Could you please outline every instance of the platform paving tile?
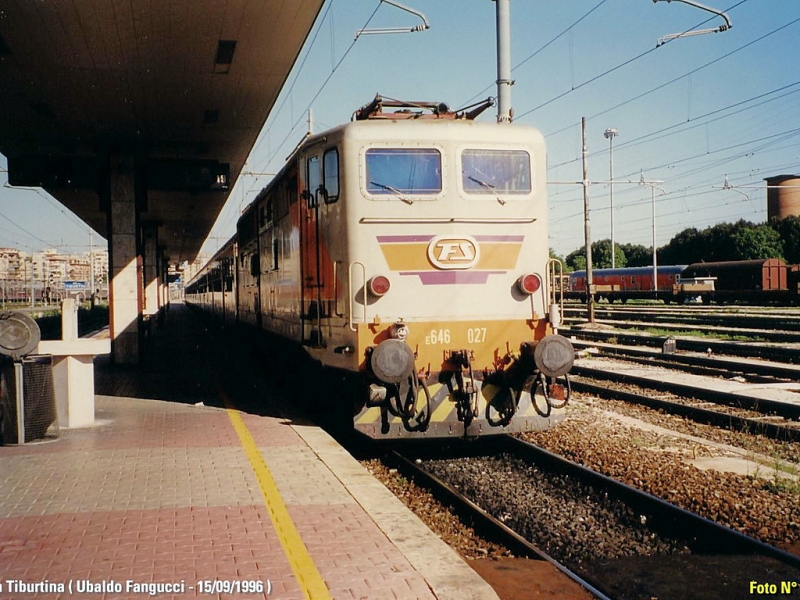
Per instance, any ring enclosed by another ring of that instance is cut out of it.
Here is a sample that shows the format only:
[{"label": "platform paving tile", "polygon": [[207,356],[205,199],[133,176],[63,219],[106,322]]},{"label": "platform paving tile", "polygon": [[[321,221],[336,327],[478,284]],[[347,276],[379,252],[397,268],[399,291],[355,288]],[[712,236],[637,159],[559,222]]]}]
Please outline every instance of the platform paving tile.
[{"label": "platform paving tile", "polygon": [[292,427],[292,420],[261,416],[242,413],[242,418],[250,433],[256,445],[260,448],[264,448],[265,452],[272,453],[274,448],[283,448],[290,452],[297,448],[304,448],[305,444]]},{"label": "platform paving tile", "polygon": [[407,598],[434,598],[423,578],[418,576],[411,565],[362,509],[355,504],[293,505],[288,508],[308,551],[335,598],[347,597],[346,592],[358,590],[358,582],[367,577],[369,584],[364,596],[355,594],[355,598],[392,598],[392,590],[404,589],[409,585],[415,585],[414,595]]},{"label": "platform paving tile", "polygon": [[[186,593],[158,595],[159,599],[195,597],[298,600],[304,597],[274,526],[259,483],[226,409],[143,399],[96,396],[97,426],[65,431],[62,438],[52,443],[0,448],[0,583],[14,578],[30,582],[127,582],[185,582]],[[424,569],[405,556],[342,483],[345,477],[358,488],[375,481],[349,456],[334,469],[329,466],[332,440],[308,426],[299,427],[283,417],[240,415],[276,483],[278,491],[312,561],[335,599],[435,599],[422,573]],[[189,588],[204,578],[231,581],[259,580],[271,585],[272,594],[200,594]],[[149,597],[124,593],[82,595],[10,594],[4,589],[0,598],[15,600],[91,597],[100,599]],[[312,449],[305,440],[316,435],[323,443]]]},{"label": "platform paving tile", "polygon": [[[89,452],[106,449],[137,448],[192,448],[201,447],[212,448],[224,446],[239,447],[239,441],[235,432],[230,426],[224,409],[210,407],[185,405],[168,402],[104,396],[96,396],[96,413],[95,424],[88,428],[75,429],[61,428],[59,439],[49,442],[3,447],[3,456],[38,454],[61,454],[68,452],[82,450]],[[282,422],[279,418],[257,417],[276,422]],[[263,428],[269,431],[274,428],[270,426]]]},{"label": "platform paving tile", "polygon": [[282,498],[287,505],[318,505],[355,503],[353,498],[330,470],[310,448],[303,446],[295,448],[274,448],[260,447],[260,451],[275,480]]},{"label": "platform paving tile", "polygon": [[257,503],[261,498],[258,486],[240,448],[160,448],[103,450],[78,454],[67,458],[59,454],[4,457],[0,473],[0,517],[28,514],[162,508],[190,506],[213,506]]},{"label": "platform paving tile", "polygon": [[[170,418],[142,418],[133,414],[123,419],[131,429],[124,433],[118,424],[103,426],[115,429],[120,438],[110,443],[100,428],[69,432],[76,441],[70,450],[58,453],[27,446],[0,449],[0,580],[19,579],[30,582],[127,582],[185,582],[187,588],[201,578],[269,581],[274,590],[270,597],[297,598],[303,597],[278,539],[251,468],[241,448],[223,442],[220,447],[197,446],[189,436],[182,445],[155,447],[152,439],[142,447],[116,447],[139,444],[138,428],[150,428],[156,439],[168,439],[158,427],[175,427]],[[266,429],[277,429],[292,447],[265,445],[260,450],[274,477],[309,552],[334,598],[393,598],[396,591],[418,586],[407,598],[434,598],[424,581],[353,500],[319,458],[304,445],[296,445],[297,436],[291,428],[262,418],[248,418],[250,428],[266,437]],[[228,427],[226,412],[217,411],[218,429]],[[190,421],[197,423],[196,407],[183,407]],[[100,434],[94,447],[80,437]],[[147,403],[150,409],[161,410],[160,403]],[[98,597],[127,597],[125,593]],[[190,593],[159,598],[194,596]]]},{"label": "platform paving tile", "polygon": [[[188,589],[202,579],[223,579],[233,581],[256,580],[277,582],[288,592],[287,597],[301,597],[300,589],[293,577],[277,536],[267,522],[265,528],[247,533],[240,527],[229,528],[228,514],[235,513],[252,522],[263,522],[263,507],[253,506],[192,508],[164,511],[168,518],[162,519],[162,511],[118,511],[107,514],[95,513],[105,526],[104,533],[99,540],[78,536],[51,535],[51,526],[70,519],[70,515],[26,516],[0,520],[0,561],[3,581],[17,579],[28,581],[73,582],[84,580],[95,582],[114,581],[123,583],[129,579],[136,582],[186,582],[186,594],[159,595],[160,598],[196,596],[196,592]],[[266,559],[260,560],[237,561],[237,554],[244,548]],[[26,540],[26,544],[7,544],[18,538]],[[142,523],[151,523],[152,527],[142,532]],[[129,593],[111,597],[128,598]],[[14,597],[0,594],[4,598]]]}]

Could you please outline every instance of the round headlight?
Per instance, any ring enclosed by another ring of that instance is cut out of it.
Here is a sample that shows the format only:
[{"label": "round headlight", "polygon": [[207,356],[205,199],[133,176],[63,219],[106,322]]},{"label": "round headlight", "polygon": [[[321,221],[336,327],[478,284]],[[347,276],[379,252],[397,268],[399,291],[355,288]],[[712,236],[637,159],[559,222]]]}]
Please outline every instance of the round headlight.
[{"label": "round headlight", "polygon": [[391,383],[400,383],[412,373],[414,368],[414,354],[411,348],[404,342],[397,339],[387,339],[380,343],[373,351],[370,360],[371,369],[380,380]]},{"label": "round headlight", "polygon": [[559,377],[564,375],[569,372],[573,365],[575,354],[574,348],[569,339],[561,335],[553,334],[545,337],[539,341],[534,350],[534,360],[539,370],[547,376],[552,377]]}]

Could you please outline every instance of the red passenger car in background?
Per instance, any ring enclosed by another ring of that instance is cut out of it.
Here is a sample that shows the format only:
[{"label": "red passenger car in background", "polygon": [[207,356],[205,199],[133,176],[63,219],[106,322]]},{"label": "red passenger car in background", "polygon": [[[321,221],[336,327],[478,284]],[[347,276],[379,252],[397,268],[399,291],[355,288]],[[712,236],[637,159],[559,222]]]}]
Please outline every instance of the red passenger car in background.
[{"label": "red passenger car in background", "polygon": [[[594,269],[592,273],[595,296],[595,300],[604,299],[610,302],[617,300],[624,302],[630,299],[662,299],[666,301],[671,301],[674,293],[673,286],[680,281],[682,272],[687,265],[659,266],[657,270],[657,287],[653,283],[653,267],[643,267],[604,269]],[[581,270],[570,273],[570,292],[567,296],[585,301],[587,292],[586,281],[586,270]]]}]

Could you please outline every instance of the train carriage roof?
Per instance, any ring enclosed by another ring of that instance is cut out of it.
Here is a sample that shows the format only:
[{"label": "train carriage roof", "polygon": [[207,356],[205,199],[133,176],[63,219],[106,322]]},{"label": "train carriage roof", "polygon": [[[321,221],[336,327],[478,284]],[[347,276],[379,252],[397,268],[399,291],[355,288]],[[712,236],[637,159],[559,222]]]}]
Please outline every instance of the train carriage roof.
[{"label": "train carriage roof", "polygon": [[[653,269],[652,265],[644,267],[633,267],[593,269],[593,275],[612,276],[635,276],[648,275],[652,274]],[[687,265],[658,265],[657,269],[658,275],[668,275],[682,273],[687,267]],[[579,270],[571,273],[570,275],[578,276],[585,276],[586,270]]]},{"label": "train carriage roof", "polygon": [[760,270],[766,267],[781,267],[785,266],[785,262],[781,259],[775,258],[769,259],[760,259],[733,261],[700,262],[691,264],[687,266],[683,275],[689,277],[700,276],[725,272]]}]

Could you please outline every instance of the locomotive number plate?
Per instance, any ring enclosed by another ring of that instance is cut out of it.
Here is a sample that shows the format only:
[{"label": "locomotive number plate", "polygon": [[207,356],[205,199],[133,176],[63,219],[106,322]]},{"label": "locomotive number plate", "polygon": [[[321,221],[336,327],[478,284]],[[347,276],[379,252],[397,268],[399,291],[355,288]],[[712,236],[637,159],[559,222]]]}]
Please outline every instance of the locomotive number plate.
[{"label": "locomotive number plate", "polygon": [[[429,331],[425,338],[425,344],[429,345],[450,344],[454,338],[451,334],[450,328],[441,328],[439,329],[433,329]],[[487,327],[468,327],[466,333],[462,332],[457,337],[462,340],[466,338],[467,343],[472,344],[480,344],[485,342],[487,337]]]}]

